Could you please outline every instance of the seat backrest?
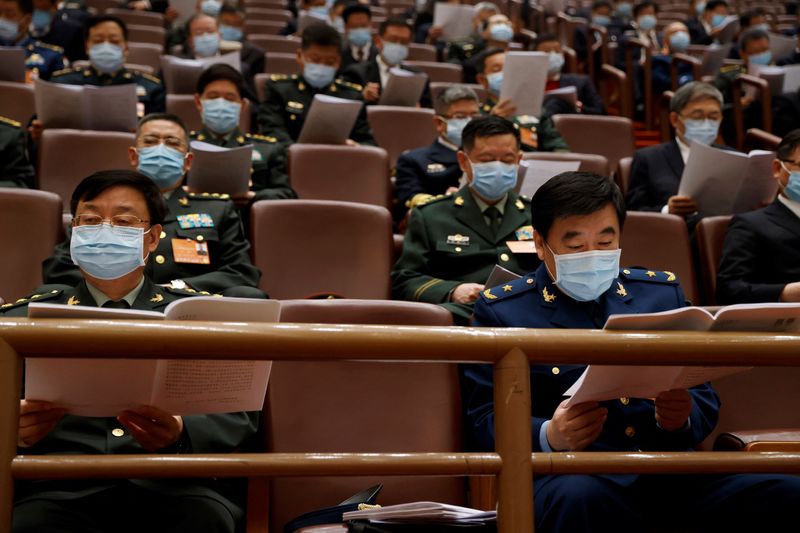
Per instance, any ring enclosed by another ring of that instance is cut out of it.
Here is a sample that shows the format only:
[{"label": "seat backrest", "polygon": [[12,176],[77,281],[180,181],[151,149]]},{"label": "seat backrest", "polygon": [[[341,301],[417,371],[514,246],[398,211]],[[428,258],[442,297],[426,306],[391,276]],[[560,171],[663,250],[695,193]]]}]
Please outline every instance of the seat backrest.
[{"label": "seat backrest", "polygon": [[[166,112],[178,115],[189,130],[199,130],[203,127],[201,114],[195,106],[194,95],[184,94],[166,94]],[[250,132],[250,127],[251,117],[249,101],[244,98],[240,114],[239,128],[243,132]]]},{"label": "seat backrest", "polygon": [[559,114],[552,117],[555,127],[565,140],[571,151],[604,155],[608,160],[608,169],[606,175],[610,175],[617,167],[618,161],[624,157],[633,156],[634,148],[633,122],[627,117],[568,114]]},{"label": "seat backrest", "polygon": [[[270,452],[320,452],[324,453],[393,452],[462,452],[461,408],[456,365],[440,363],[324,362],[275,361],[272,368],[266,409],[268,448]],[[333,505],[373,484],[383,483],[384,487],[376,500],[383,505],[422,500],[445,502],[458,505],[466,505],[466,485],[464,477],[387,477],[380,478],[347,477],[279,478],[271,480],[270,501],[270,531],[282,531],[285,523],[298,515],[311,510]],[[445,310],[437,305],[392,301],[334,300],[300,301],[282,301],[281,322],[311,323],[449,326],[453,318],[440,313]]]},{"label": "seat backrest", "polygon": [[30,294],[42,283],[42,261],[51,256],[61,234],[62,214],[62,201],[56,194],[44,191],[12,188],[1,188],[0,193],[0,231],[3,244],[3,257],[0,263],[0,297],[9,302]]},{"label": "seat backrest", "polygon": [[[114,169],[129,169],[128,148],[135,144],[135,133],[64,129],[44,129],[38,151],[38,181],[40,189],[56,193],[61,197],[67,207],[73,191],[79,182],[96,171]],[[65,165],[65,160],[71,163]]]},{"label": "seat backrest", "polygon": [[576,161],[580,162],[579,171],[588,172],[592,172],[603,175],[607,168],[608,164],[607,159],[603,156],[595,154],[588,154],[572,152],[527,152],[523,154],[523,160],[530,161]]},{"label": "seat backrest", "polygon": [[288,200],[274,201],[262,200],[251,206],[251,240],[254,264],[263,271],[259,287],[276,299],[304,298],[322,294],[332,294],[350,298],[387,299],[390,294],[390,272],[393,262],[392,216],[385,207],[347,202],[315,200]]},{"label": "seat backrest", "polygon": [[463,69],[461,65],[456,64],[431,61],[405,61],[404,65],[414,67],[424,72],[428,75],[429,82],[442,82],[461,83],[463,76],[462,71]]},{"label": "seat backrest", "polygon": [[675,215],[647,212],[629,211],[622,232],[620,245],[622,249],[621,267],[638,267],[656,271],[666,271],[674,273],[678,278],[686,298],[695,305],[701,305],[687,226],[683,218]]},{"label": "seat backrest", "polygon": [[87,10],[94,9],[99,16],[105,13],[107,9],[112,8],[118,8],[121,3],[119,0],[86,0],[85,5]]},{"label": "seat backrest", "polygon": [[166,33],[164,28],[150,25],[130,24],[127,26],[129,42],[146,43],[155,44],[164,47],[166,40]]},{"label": "seat backrest", "polygon": [[298,74],[302,73],[302,68],[297,62],[296,53],[267,52],[265,55],[265,72],[271,74],[286,74],[284,75]]},{"label": "seat backrest", "polygon": [[703,286],[707,305],[716,305],[716,277],[722,255],[725,235],[733,215],[720,216],[704,217],[698,223],[695,230],[697,242],[697,248],[699,257],[700,279]]},{"label": "seat backrest", "polygon": [[[473,90],[477,95],[479,102],[484,102],[488,96],[487,90],[481,84],[465,83],[458,83],[458,85],[463,85]],[[434,101],[439,93],[448,87],[449,87],[455,84],[451,82],[430,82],[429,87],[432,101]]]},{"label": "seat backrest", "polygon": [[374,105],[366,107],[368,120],[377,144],[388,152],[390,165],[393,169],[398,157],[403,151],[430,145],[438,136],[433,122],[434,110],[425,108]]},{"label": "seat backrest", "polygon": [[632,161],[633,157],[624,157],[619,160],[616,171],[614,173],[614,178],[622,193],[625,195],[629,184]]},{"label": "seat backrest", "polygon": [[300,40],[298,37],[266,34],[253,34],[248,37],[248,41],[252,44],[261,48],[270,54],[270,59],[272,53],[282,53],[295,54],[300,47]]},{"label": "seat backrest", "polygon": [[14,82],[0,81],[0,115],[17,121],[26,125],[35,113],[35,106],[34,89],[32,85],[20,82]]},{"label": "seat backrest", "polygon": [[424,61],[433,62],[437,61],[437,51],[435,46],[433,45],[418,43],[409,43],[409,52],[407,60],[412,61]]},{"label": "seat backrest", "polygon": [[288,164],[290,183],[300,199],[331,200],[371,204],[389,208],[391,199],[391,185],[387,152],[383,148],[364,146],[293,144],[288,148]]},{"label": "seat backrest", "polygon": [[286,26],[285,22],[270,20],[253,20],[245,19],[244,30],[245,36],[248,36],[252,34],[261,34],[278,35],[281,31]]},{"label": "seat backrest", "polygon": [[164,14],[152,11],[144,11],[121,8],[106,8],[106,15],[112,15],[121,19],[127,25],[139,25],[165,28],[165,19]]},{"label": "seat backrest", "polygon": [[285,9],[254,7],[250,7],[245,9],[246,18],[249,20],[262,20],[280,22],[285,24],[293,18],[292,12]]},{"label": "seat backrest", "polygon": [[146,65],[152,68],[154,72],[158,72],[161,67],[161,62],[160,57],[163,52],[163,47],[156,44],[131,42],[129,45],[129,53],[127,61],[134,64]]}]

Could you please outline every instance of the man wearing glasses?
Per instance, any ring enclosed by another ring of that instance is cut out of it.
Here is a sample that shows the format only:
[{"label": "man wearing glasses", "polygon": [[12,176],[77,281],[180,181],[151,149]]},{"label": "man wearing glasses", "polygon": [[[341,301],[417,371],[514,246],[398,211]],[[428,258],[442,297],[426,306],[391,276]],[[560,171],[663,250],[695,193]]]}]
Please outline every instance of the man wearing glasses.
[{"label": "man wearing glasses", "polygon": [[[128,148],[131,166],[150,178],[155,183],[167,202],[168,212],[159,234],[160,238],[144,273],[155,283],[202,294],[216,293],[228,296],[262,298],[265,294],[257,288],[261,273],[250,261],[249,253],[250,245],[245,237],[240,218],[227,194],[187,193],[182,189],[183,179],[192,162],[186,128],[178,117],[168,114],[152,114],[143,118],[138,125],[135,147]],[[80,282],[81,274],[70,256],[70,236],[56,247],[54,256],[44,262],[43,271],[44,282],[48,284],[62,284],[72,286]]]},{"label": "man wearing glasses", "polygon": [[734,216],[727,231],[717,279],[717,298],[721,304],[769,302],[800,302],[800,128],[787,134],[781,141],[772,165],[773,175],[779,185],[779,196],[769,205],[761,209]]},{"label": "man wearing glasses", "polygon": [[[55,289],[0,307],[0,316],[26,316],[29,301],[44,301],[74,305],[160,311],[169,303],[191,293],[154,284],[145,273],[145,265],[158,249],[167,208],[160,190],[146,175],[130,170],[114,170],[95,173],[82,181],[73,193],[70,205],[73,216],[70,254],[80,270],[80,280],[75,286],[62,290]],[[199,531],[233,533],[243,514],[243,506],[236,496],[235,487],[221,480],[141,480],[39,481],[16,484],[13,533],[61,531],[106,531],[110,528],[125,531],[191,532]],[[18,442],[20,453],[35,455],[82,453],[106,454],[177,453],[222,453],[232,451],[248,443],[258,428],[258,413],[244,412],[195,416],[176,416],[150,405],[121,411],[115,418],[84,417],[67,414],[60,406],[48,402],[21,400]]]}]

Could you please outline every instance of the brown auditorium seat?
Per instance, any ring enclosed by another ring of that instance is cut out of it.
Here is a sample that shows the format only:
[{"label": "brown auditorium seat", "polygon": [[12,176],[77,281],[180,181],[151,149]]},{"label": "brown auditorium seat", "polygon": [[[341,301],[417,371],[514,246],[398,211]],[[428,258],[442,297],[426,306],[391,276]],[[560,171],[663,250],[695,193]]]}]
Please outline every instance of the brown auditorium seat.
[{"label": "brown auditorium seat", "polygon": [[295,54],[301,43],[300,38],[292,36],[288,36],[265,34],[253,34],[248,37],[248,41],[266,51],[269,54],[267,62],[272,53],[288,53]]},{"label": "brown auditorium seat", "polygon": [[109,8],[105,11],[107,15],[112,15],[121,19],[127,26],[134,25],[151,26],[161,28],[165,28],[165,19],[164,14],[152,11],[144,11],[121,8]]},{"label": "brown auditorium seat", "polygon": [[285,74],[283,75],[300,74],[302,71],[302,66],[297,61],[296,52],[289,53],[271,52],[265,53],[265,72],[269,74]]},{"label": "brown auditorium seat", "polygon": [[65,129],[44,129],[38,151],[38,181],[40,189],[56,193],[63,199],[66,208],[74,189],[80,181],[94,172],[102,170],[131,168],[128,157],[128,148],[134,145],[136,136],[132,133]]},{"label": "brown auditorium seat", "polygon": [[[166,112],[174,114],[181,118],[188,129],[193,131],[203,129],[201,114],[197,109],[195,105],[194,95],[184,94],[166,94]],[[244,99],[240,115],[239,129],[243,132],[249,132],[251,119],[250,106],[248,100]]]},{"label": "brown auditorium seat", "polygon": [[404,61],[404,65],[414,67],[426,73],[430,82],[447,82],[456,83],[461,82],[463,77],[462,70],[462,66],[456,64],[432,61],[409,61]]},{"label": "brown auditorium seat", "polygon": [[253,7],[262,8],[273,8],[271,9],[280,8],[286,8],[288,3],[287,0],[245,0],[243,3],[245,9]]},{"label": "brown auditorium seat", "polygon": [[632,157],[634,152],[633,121],[625,117],[569,114],[560,114],[552,117],[556,128],[565,140],[571,151],[604,155],[608,160],[608,176],[616,169],[619,160],[628,156]]},{"label": "brown auditorium seat", "polygon": [[580,163],[578,170],[586,172],[593,172],[604,176],[608,167],[607,159],[603,156],[595,154],[590,154],[571,152],[527,152],[523,154],[523,161],[534,161],[538,160],[545,161],[579,161]]},{"label": "brown auditorium seat", "polygon": [[[455,84],[452,82],[430,82],[429,85],[431,95],[431,99],[435,101],[436,96],[442,91],[448,87]],[[459,83],[459,85],[463,85],[473,90],[478,97],[479,102],[484,102],[488,95],[487,91],[481,84],[463,83]]]},{"label": "brown auditorium seat", "polygon": [[435,62],[438,60],[436,47],[428,44],[414,43],[409,43],[409,52],[407,61],[420,61]]},{"label": "brown auditorium seat", "polygon": [[35,113],[35,103],[33,86],[25,83],[15,82],[0,81],[0,115],[20,122],[25,126]]},{"label": "brown auditorium seat", "polygon": [[160,57],[163,52],[163,47],[156,44],[131,42],[129,45],[129,53],[127,61],[134,64],[146,65],[152,68],[154,73],[159,71],[161,67]]},{"label": "brown auditorium seat", "polygon": [[246,17],[244,27],[244,33],[246,37],[252,34],[261,34],[278,35],[286,25],[286,23],[278,21],[252,20],[248,20]]},{"label": "brown auditorium seat", "polygon": [[144,43],[149,43],[158,45],[164,47],[166,40],[166,30],[162,27],[158,27],[150,25],[130,24],[127,26],[129,42]]},{"label": "brown auditorium seat", "polygon": [[426,108],[372,105],[367,107],[368,120],[376,142],[388,152],[390,166],[393,168],[399,155],[406,150],[417,148],[430,145],[438,136],[433,122],[434,110]]},{"label": "brown auditorium seat", "polygon": [[387,152],[382,148],[367,146],[323,145],[295,143],[288,148],[289,179],[292,187],[300,199],[321,200],[332,200],[370,204],[389,208],[391,199],[391,185]]},{"label": "brown auditorium seat", "polygon": [[42,261],[51,256],[61,234],[62,214],[62,203],[58,195],[45,191],[10,188],[2,188],[0,192],[0,228],[2,228],[3,256],[0,266],[0,295],[7,303],[32,293],[42,282]]},{"label": "brown auditorium seat", "polygon": [[732,218],[731,215],[704,217],[697,223],[696,232],[697,246],[699,257],[700,280],[704,287],[708,305],[716,305],[716,277],[722,255],[724,241],[726,232]]},{"label": "brown auditorium seat", "polygon": [[[272,368],[266,408],[268,451],[273,452],[372,453],[462,452],[461,410],[457,366],[443,363],[325,362],[275,361]],[[383,476],[371,477],[278,478],[271,480],[269,493],[270,531],[282,531],[285,523],[299,514],[338,503],[351,495],[377,483],[385,484],[376,501],[384,505],[424,500],[466,505],[466,477],[411,477]],[[452,318],[443,314],[439,306],[413,302],[348,300],[282,301],[281,322],[309,323],[450,326]]]},{"label": "brown auditorium seat", "polygon": [[[152,75],[155,75],[157,69],[147,64],[140,64],[132,62],[125,62],[124,67],[129,70],[137,71],[145,73]],[[71,63],[71,66],[78,68],[88,68],[91,64],[89,60],[78,60]],[[141,43],[131,43],[132,45],[137,44],[143,44]],[[150,46],[158,46],[156,45],[147,45]]]},{"label": "brown auditorium seat", "polygon": [[624,267],[639,267],[659,272],[666,271],[674,273],[680,282],[686,298],[694,305],[701,305],[696,277],[693,265],[693,260],[687,227],[683,218],[675,215],[647,212],[629,211],[622,232],[620,244],[622,251],[620,264]]},{"label": "brown auditorium seat", "polygon": [[624,195],[627,193],[627,189],[629,184],[632,161],[633,157],[625,157],[619,160],[616,171],[614,173],[614,177],[615,181]]},{"label": "brown auditorium seat", "polygon": [[349,298],[388,299],[390,294],[390,272],[393,262],[392,216],[386,208],[367,204],[317,200],[285,200],[277,201],[261,200],[251,206],[251,239],[254,263],[263,273],[259,286],[275,299],[304,298],[325,295],[336,295]]},{"label": "brown auditorium seat", "polygon": [[87,10],[92,9],[99,15],[105,14],[106,11],[110,8],[116,8],[120,6],[120,2],[117,0],[86,0],[85,5]]},{"label": "brown auditorium seat", "polygon": [[283,23],[284,25],[293,18],[292,12],[286,9],[274,8],[252,7],[245,7],[245,13],[246,19],[260,21],[274,21]]}]

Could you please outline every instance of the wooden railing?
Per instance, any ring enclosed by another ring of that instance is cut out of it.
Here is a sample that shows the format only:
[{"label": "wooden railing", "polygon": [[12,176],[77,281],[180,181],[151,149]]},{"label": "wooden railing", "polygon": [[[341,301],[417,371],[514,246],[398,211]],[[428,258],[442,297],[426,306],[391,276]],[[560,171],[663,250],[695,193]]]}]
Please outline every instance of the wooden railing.
[{"label": "wooden railing", "polygon": [[[0,319],[0,453],[0,530],[10,529],[14,479],[157,477],[256,477],[322,475],[497,475],[499,532],[533,531],[533,474],[648,472],[652,473],[751,472],[800,472],[800,453],[733,452],[621,453],[607,452],[531,453],[529,361],[563,364],[737,365],[800,366],[800,335],[688,332],[610,332],[587,330],[558,330],[285,324],[241,324],[133,321]],[[123,353],[126,357],[188,359],[363,360],[486,362],[495,364],[496,453],[330,454],[272,454],[17,456],[16,447],[22,357],[104,357]]]}]

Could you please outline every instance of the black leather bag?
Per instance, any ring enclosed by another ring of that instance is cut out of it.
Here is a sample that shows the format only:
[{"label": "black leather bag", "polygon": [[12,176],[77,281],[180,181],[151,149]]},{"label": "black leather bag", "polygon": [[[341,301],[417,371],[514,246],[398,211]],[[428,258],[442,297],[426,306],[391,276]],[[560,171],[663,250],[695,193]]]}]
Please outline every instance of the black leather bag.
[{"label": "black leather bag", "polygon": [[303,514],[293,519],[284,526],[284,533],[293,533],[297,530],[306,527],[323,524],[339,523],[343,523],[343,513],[358,510],[361,504],[375,505],[377,496],[383,487],[383,484],[378,484],[356,494],[345,500],[336,506],[314,510]]}]

